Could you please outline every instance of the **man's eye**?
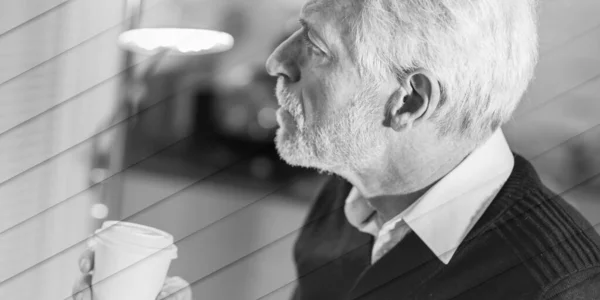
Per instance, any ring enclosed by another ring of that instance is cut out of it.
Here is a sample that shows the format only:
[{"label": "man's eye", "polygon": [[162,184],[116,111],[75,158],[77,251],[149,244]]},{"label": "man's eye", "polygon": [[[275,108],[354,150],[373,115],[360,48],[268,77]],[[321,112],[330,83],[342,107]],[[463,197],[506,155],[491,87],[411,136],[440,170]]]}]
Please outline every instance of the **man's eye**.
[{"label": "man's eye", "polygon": [[308,33],[305,31],[303,34],[303,41],[307,48],[319,55],[323,55],[325,53],[315,45],[314,44],[310,39],[308,36]]}]

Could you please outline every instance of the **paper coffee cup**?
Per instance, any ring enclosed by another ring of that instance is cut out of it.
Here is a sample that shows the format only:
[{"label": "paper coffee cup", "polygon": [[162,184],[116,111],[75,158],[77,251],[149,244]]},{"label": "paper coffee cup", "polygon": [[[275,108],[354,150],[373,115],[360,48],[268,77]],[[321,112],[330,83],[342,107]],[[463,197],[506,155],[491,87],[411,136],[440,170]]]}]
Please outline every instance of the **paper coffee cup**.
[{"label": "paper coffee cup", "polygon": [[96,231],[92,239],[95,250],[95,256],[92,286],[94,300],[155,300],[164,283],[171,261],[177,257],[177,248],[173,243],[173,236],[163,231],[147,226],[132,223],[116,221],[106,221],[101,228]]}]

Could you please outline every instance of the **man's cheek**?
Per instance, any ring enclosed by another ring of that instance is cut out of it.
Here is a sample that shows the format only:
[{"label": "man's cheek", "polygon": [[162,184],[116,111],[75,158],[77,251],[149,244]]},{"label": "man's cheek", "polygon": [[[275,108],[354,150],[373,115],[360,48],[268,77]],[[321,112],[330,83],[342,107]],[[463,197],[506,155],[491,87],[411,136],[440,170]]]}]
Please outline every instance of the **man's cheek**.
[{"label": "man's cheek", "polygon": [[307,122],[311,123],[318,122],[327,111],[327,106],[330,100],[326,92],[318,82],[314,82],[311,86],[313,87],[305,90],[305,96],[303,100]]}]

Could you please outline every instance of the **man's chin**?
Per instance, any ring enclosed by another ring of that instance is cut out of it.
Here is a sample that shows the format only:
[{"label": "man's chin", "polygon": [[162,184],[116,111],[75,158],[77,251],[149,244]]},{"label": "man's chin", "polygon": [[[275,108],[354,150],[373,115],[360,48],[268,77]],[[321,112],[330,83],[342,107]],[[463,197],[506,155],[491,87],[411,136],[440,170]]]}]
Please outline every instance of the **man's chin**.
[{"label": "man's chin", "polygon": [[276,134],[275,143],[277,151],[280,157],[287,163],[291,165],[295,165],[296,160],[294,153],[294,148],[298,148],[296,144],[297,144],[296,138],[298,137],[293,134],[284,126],[280,126],[277,130]]},{"label": "man's chin", "polygon": [[307,146],[303,144],[301,137],[295,132],[290,132],[286,127],[280,127],[277,131],[275,142],[277,151],[281,159],[291,166],[304,167],[310,168],[315,167],[313,164],[313,159]]},{"label": "man's chin", "polygon": [[337,170],[342,170],[346,162],[343,160],[335,159],[331,159],[331,155],[326,155],[327,158],[322,157],[318,154],[316,149],[310,146],[311,144],[317,142],[307,140],[304,136],[296,132],[291,133],[280,127],[277,132],[276,139],[276,149],[281,159],[291,166],[296,167],[300,167],[314,169],[321,173],[329,173],[334,172]]}]

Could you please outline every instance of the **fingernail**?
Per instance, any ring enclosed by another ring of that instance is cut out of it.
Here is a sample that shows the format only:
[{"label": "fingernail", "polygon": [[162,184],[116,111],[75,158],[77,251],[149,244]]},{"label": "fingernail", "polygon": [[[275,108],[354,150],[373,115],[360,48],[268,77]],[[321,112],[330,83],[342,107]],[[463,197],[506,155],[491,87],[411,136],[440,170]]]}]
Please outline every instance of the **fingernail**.
[{"label": "fingernail", "polygon": [[89,263],[87,259],[85,259],[80,262],[80,269],[84,271],[90,270],[89,269]]},{"label": "fingernail", "polygon": [[167,295],[166,292],[163,291],[159,293],[158,299],[160,300],[165,299],[163,298]]}]

